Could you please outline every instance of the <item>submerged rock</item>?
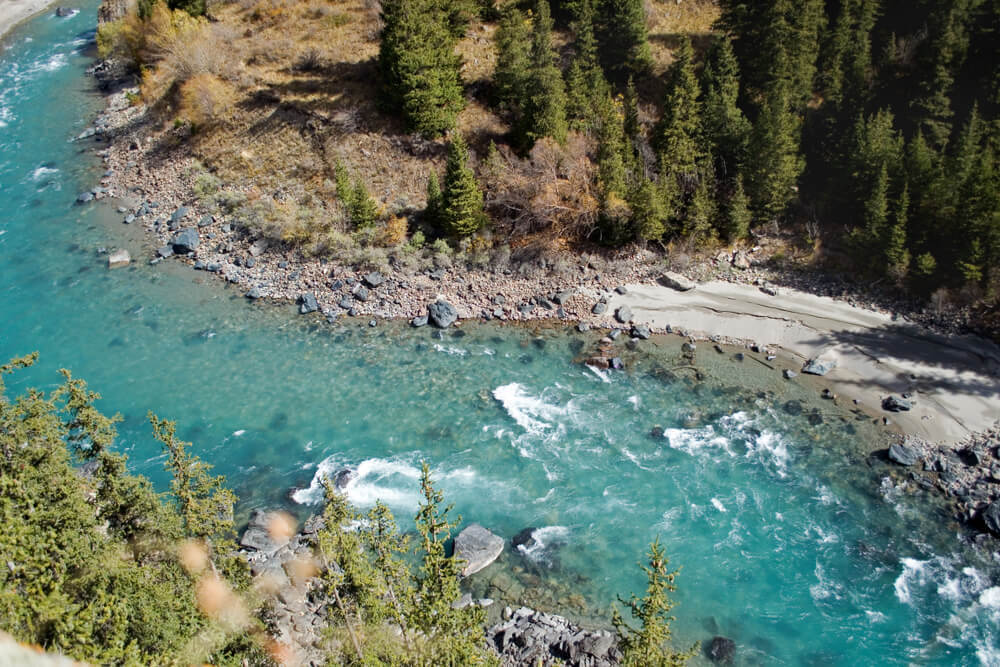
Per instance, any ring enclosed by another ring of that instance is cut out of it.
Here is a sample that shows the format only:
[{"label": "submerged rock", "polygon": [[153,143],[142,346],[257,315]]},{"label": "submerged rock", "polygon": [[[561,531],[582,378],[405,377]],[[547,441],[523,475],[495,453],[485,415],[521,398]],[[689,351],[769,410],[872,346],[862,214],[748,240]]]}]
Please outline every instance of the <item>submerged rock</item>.
[{"label": "submerged rock", "polygon": [[459,559],[464,560],[466,564],[461,572],[462,576],[468,576],[480,571],[495,561],[502,552],[505,543],[504,539],[492,533],[480,525],[475,523],[462,530],[455,539],[454,556]]},{"label": "submerged rock", "polygon": [[130,263],[131,259],[129,252],[123,249],[112,251],[108,258],[108,267],[113,269],[126,266]]},{"label": "submerged rock", "polygon": [[705,651],[706,655],[713,663],[720,664],[731,664],[735,653],[736,645],[734,641],[728,638],[720,636],[715,636],[706,646]]}]

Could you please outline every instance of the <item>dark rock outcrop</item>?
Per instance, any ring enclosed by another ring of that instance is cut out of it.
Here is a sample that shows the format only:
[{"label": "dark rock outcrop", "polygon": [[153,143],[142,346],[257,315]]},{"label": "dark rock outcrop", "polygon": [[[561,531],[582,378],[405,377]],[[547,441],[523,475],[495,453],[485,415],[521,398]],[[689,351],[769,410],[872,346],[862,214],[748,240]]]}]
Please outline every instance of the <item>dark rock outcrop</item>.
[{"label": "dark rock outcrop", "polygon": [[487,640],[500,656],[501,664],[506,666],[563,664],[578,667],[611,667],[620,663],[622,657],[615,636],[607,631],[586,631],[571,623],[565,618],[522,607],[509,613],[509,619],[487,629]]},{"label": "dark rock outcrop", "polygon": [[178,254],[186,254],[197,251],[200,243],[198,232],[195,228],[186,228],[175,235],[171,240],[171,245],[174,252]]},{"label": "dark rock outcrop", "polygon": [[443,329],[447,328],[457,320],[457,311],[451,304],[444,300],[438,300],[428,306],[427,310],[429,322],[438,328]]}]

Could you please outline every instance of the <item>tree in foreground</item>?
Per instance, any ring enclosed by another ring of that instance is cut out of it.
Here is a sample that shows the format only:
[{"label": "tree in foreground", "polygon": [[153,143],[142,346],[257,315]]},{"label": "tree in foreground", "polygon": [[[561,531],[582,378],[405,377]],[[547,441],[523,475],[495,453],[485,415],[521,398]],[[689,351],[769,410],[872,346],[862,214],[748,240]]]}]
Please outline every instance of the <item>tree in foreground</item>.
[{"label": "tree in foreground", "polygon": [[596,33],[600,48],[600,57],[608,77],[621,85],[631,76],[638,76],[643,74],[651,67],[652,59],[645,20],[644,0],[596,0]]},{"label": "tree in foreground", "polygon": [[673,667],[683,665],[697,653],[698,644],[685,651],[676,651],[670,644],[672,634],[670,624],[675,619],[669,614],[674,605],[668,594],[676,589],[674,581],[678,571],[669,571],[668,566],[669,562],[657,538],[650,546],[647,565],[641,566],[647,577],[646,596],[639,598],[633,594],[629,600],[620,599],[639,624],[637,628],[626,621],[618,611],[614,609],[612,622],[616,631],[626,667]]}]

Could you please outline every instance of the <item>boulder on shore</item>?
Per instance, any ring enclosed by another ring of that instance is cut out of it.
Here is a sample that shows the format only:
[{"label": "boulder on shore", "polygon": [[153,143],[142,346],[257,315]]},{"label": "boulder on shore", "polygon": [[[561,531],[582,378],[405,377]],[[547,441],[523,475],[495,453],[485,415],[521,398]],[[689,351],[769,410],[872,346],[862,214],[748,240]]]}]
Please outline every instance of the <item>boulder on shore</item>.
[{"label": "boulder on shore", "polygon": [[451,304],[444,300],[439,300],[427,306],[428,319],[430,323],[441,329],[446,329],[457,320],[457,311]]},{"label": "boulder on shore", "polygon": [[885,411],[896,412],[908,411],[912,409],[912,401],[901,397],[890,395],[883,399],[882,406]]},{"label": "boulder on shore", "polygon": [[194,228],[186,228],[178,233],[172,238],[171,243],[174,252],[178,254],[186,254],[194,252],[199,248],[200,240],[197,230]]},{"label": "boulder on shore", "polygon": [[299,310],[301,314],[306,314],[315,312],[319,310],[319,306],[315,295],[311,293],[304,293],[299,298],[300,308]]},{"label": "boulder on shore", "polygon": [[628,305],[623,305],[618,308],[615,312],[615,318],[618,322],[622,324],[626,324],[633,319],[633,314],[631,310]]},{"label": "boulder on shore", "polygon": [[469,576],[483,569],[495,561],[503,551],[505,540],[492,533],[480,525],[474,523],[466,528],[455,538],[454,551],[454,556],[466,562],[466,564],[461,572],[462,576]]},{"label": "boulder on shore", "polygon": [[660,278],[660,282],[665,286],[680,291],[689,291],[695,289],[698,284],[678,273],[672,272],[665,272]]},{"label": "boulder on shore", "polygon": [[837,362],[832,359],[825,360],[818,357],[806,362],[802,369],[803,374],[804,373],[820,376],[825,375],[837,367]]},{"label": "boulder on shore", "polygon": [[909,444],[905,442],[892,444],[889,449],[888,456],[890,460],[902,466],[910,467],[917,464],[920,458],[920,453],[918,449]]},{"label": "boulder on shore", "polygon": [[1000,537],[1000,500],[996,500],[986,507],[982,514],[982,518],[986,528],[995,536]]}]

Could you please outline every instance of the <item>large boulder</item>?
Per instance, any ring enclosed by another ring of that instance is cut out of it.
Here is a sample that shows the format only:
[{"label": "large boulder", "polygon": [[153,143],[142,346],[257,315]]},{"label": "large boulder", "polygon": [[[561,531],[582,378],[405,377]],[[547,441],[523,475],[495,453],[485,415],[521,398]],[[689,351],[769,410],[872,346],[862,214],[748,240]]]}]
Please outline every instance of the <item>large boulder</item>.
[{"label": "large boulder", "polygon": [[822,359],[818,357],[806,362],[802,369],[803,374],[804,373],[820,376],[825,375],[837,367],[837,362],[832,359]]},{"label": "large boulder", "polygon": [[902,466],[912,466],[917,464],[920,458],[920,451],[910,443],[904,442],[892,444],[889,449],[888,456],[890,460]]},{"label": "large boulder", "polygon": [[175,253],[180,254],[186,254],[194,252],[198,249],[200,242],[198,231],[194,228],[186,228],[177,233],[171,240],[171,245]]},{"label": "large boulder", "polygon": [[883,399],[882,406],[885,411],[896,412],[908,411],[912,409],[912,401],[901,397],[890,395]]},{"label": "large boulder", "polygon": [[457,311],[451,304],[444,300],[438,300],[428,306],[427,310],[430,323],[439,328],[443,329],[447,328],[457,320]]},{"label": "large boulder", "polygon": [[315,312],[320,309],[317,300],[314,294],[310,293],[305,293],[299,296],[300,310],[299,308],[301,314],[306,314]]},{"label": "large boulder", "polygon": [[369,273],[362,278],[363,281],[368,287],[373,289],[376,288],[384,282],[384,277],[378,271]]},{"label": "large boulder", "polygon": [[246,548],[261,552],[268,556],[275,553],[289,542],[289,536],[284,534],[284,530],[273,530],[277,526],[283,526],[286,519],[283,515],[277,512],[270,512],[256,509],[251,516],[247,527],[240,540],[240,545]]},{"label": "large boulder", "polygon": [[474,523],[467,527],[455,538],[454,551],[455,557],[466,562],[461,574],[465,576],[469,576],[485,568],[497,559],[504,549],[504,539],[492,533],[480,525]]},{"label": "large boulder", "polygon": [[623,305],[618,308],[615,312],[615,318],[618,322],[622,324],[626,324],[633,319],[633,314],[631,310],[628,305]]},{"label": "large boulder", "polygon": [[996,536],[1000,538],[1000,499],[989,504],[982,514],[983,521],[987,529]]},{"label": "large boulder", "polygon": [[665,272],[660,278],[660,282],[665,286],[680,291],[689,291],[696,288],[698,284],[678,273],[672,272]]}]

